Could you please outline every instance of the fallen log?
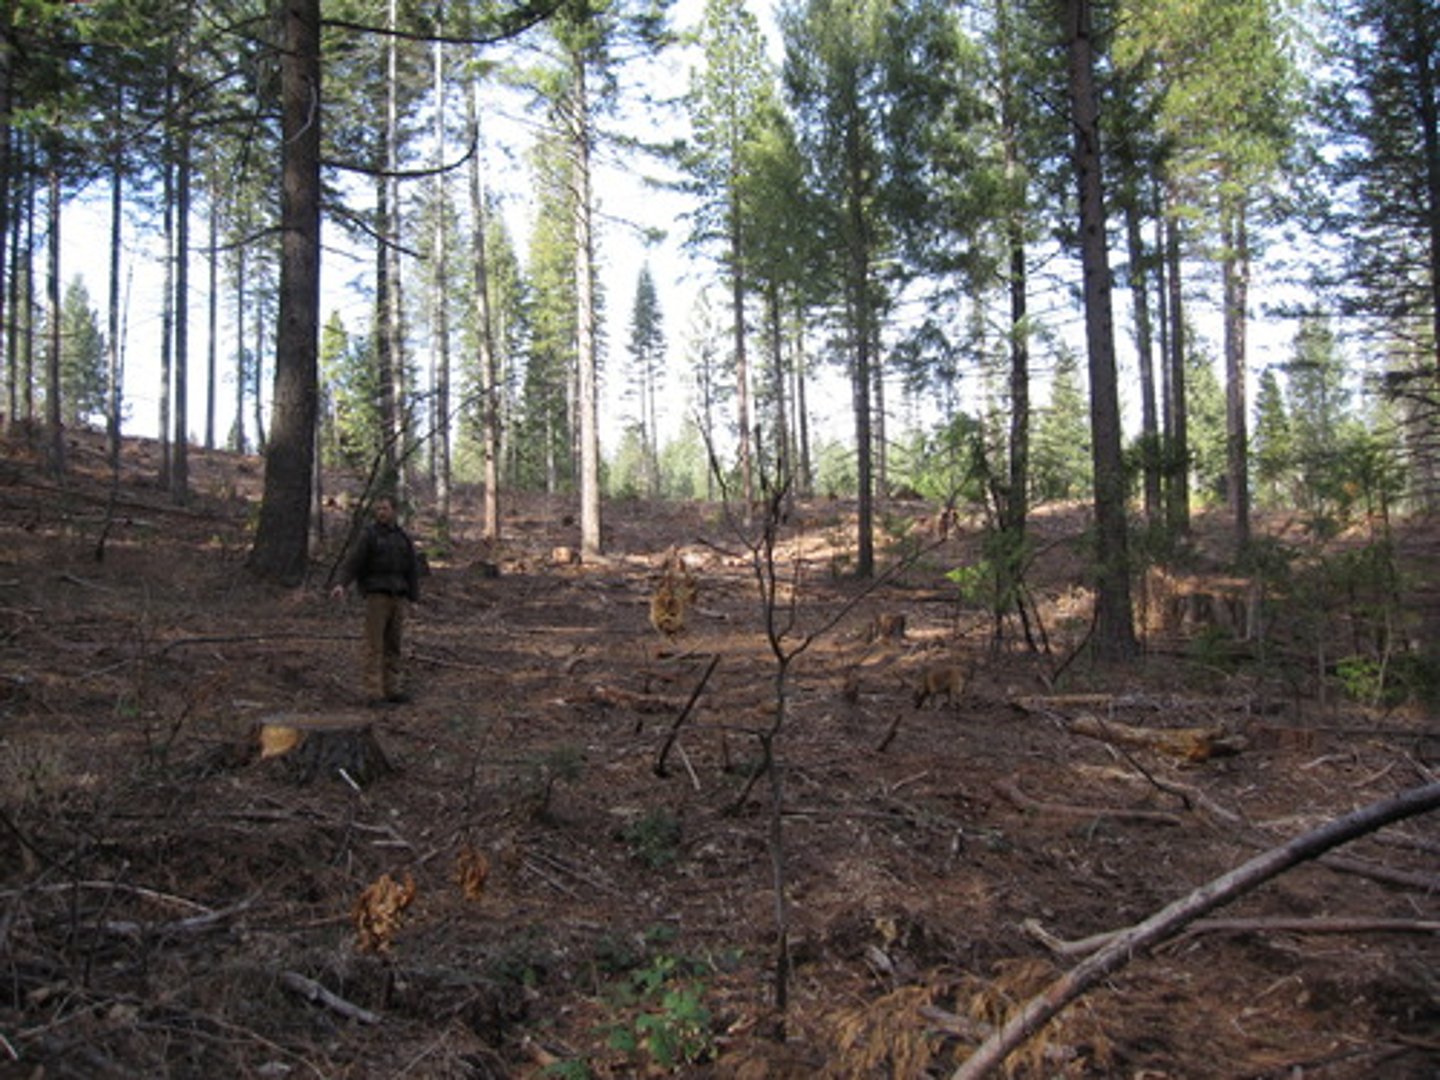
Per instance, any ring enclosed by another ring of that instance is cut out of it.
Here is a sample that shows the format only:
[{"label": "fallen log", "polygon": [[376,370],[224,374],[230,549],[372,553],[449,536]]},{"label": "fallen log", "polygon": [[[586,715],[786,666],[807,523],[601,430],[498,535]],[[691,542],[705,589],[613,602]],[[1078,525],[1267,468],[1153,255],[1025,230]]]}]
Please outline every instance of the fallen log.
[{"label": "fallen log", "polygon": [[[1180,941],[1207,934],[1228,933],[1282,933],[1350,935],[1376,933],[1440,934],[1440,920],[1410,919],[1375,917],[1307,917],[1265,917],[1199,919],[1189,925],[1184,932],[1167,943],[1167,948]],[[1108,931],[1073,940],[1062,939],[1047,930],[1036,919],[1027,919],[1021,924],[1024,932],[1057,956],[1074,959],[1090,955],[1111,942],[1121,931]]]},{"label": "fallen log", "polygon": [[1255,857],[1175,901],[1142,922],[1118,934],[1102,948],[1070,970],[1018,1010],[951,1074],[951,1080],[980,1080],[1002,1064],[1004,1060],[1065,1007],[1138,954],[1163,941],[1197,919],[1297,865],[1394,822],[1440,808],[1440,780],[1369,805],[1294,838]]},{"label": "fallen log", "polygon": [[1072,733],[1120,745],[1153,749],[1192,763],[1202,763],[1214,757],[1237,754],[1245,748],[1245,739],[1220,727],[1153,728],[1138,727],[1086,713],[1074,717],[1065,725]]},{"label": "fallen log", "polygon": [[1013,777],[995,782],[995,791],[1018,809],[1062,816],[1090,818],[1111,818],[1116,820],[1173,826],[1183,825],[1182,818],[1170,812],[1139,809],[1079,805],[1049,802],[1035,799],[1021,790]]}]

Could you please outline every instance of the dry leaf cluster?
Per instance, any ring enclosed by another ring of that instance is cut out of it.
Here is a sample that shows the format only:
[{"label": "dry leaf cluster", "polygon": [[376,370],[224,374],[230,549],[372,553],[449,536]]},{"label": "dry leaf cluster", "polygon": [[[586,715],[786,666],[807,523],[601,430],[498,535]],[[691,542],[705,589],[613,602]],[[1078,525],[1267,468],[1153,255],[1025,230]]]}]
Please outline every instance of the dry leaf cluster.
[{"label": "dry leaf cluster", "polygon": [[691,571],[678,551],[673,546],[667,553],[661,577],[651,598],[650,611],[651,625],[666,638],[674,638],[685,631],[688,613],[694,605],[698,596],[698,585]]},{"label": "dry leaf cluster", "polygon": [[394,935],[401,923],[403,910],[414,900],[416,888],[413,876],[407,873],[403,882],[398,882],[386,872],[364,890],[354,905],[351,916],[358,935],[357,947],[362,951],[388,952]]},{"label": "dry leaf cluster", "polygon": [[490,871],[490,862],[485,854],[472,846],[467,845],[456,857],[455,880],[467,900],[477,901],[482,900]]}]

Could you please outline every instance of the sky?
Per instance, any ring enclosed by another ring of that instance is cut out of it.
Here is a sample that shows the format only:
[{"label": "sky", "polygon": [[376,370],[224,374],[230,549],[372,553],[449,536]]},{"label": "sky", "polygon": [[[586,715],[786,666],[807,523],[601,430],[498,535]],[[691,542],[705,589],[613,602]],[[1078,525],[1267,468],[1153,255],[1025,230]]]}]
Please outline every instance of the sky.
[{"label": "sky", "polygon": [[[705,285],[718,286],[715,264],[686,250],[688,198],[646,183],[645,171],[661,169],[656,163],[637,165],[603,149],[596,154],[597,251],[606,298],[605,321],[608,348],[602,380],[602,450],[613,452],[630,406],[621,401],[627,340],[635,286],[641,265],[648,262],[657,285],[668,354],[669,383],[660,393],[662,440],[677,431],[690,406],[678,376],[685,363],[697,298]],[[127,231],[123,278],[127,413],[126,434],[154,436],[158,431],[160,305],[163,277],[158,235],[132,227]],[[502,193],[503,208],[522,259],[534,209],[524,158],[533,130],[513,99],[496,92],[493,114],[487,114],[487,185]],[[84,278],[94,307],[103,313],[108,286],[108,192],[97,188],[67,207],[62,234],[62,269],[67,282],[78,273]],[[372,281],[370,251],[345,251],[345,235],[331,222],[324,231],[322,321],[338,311],[351,333],[364,333],[370,322],[370,300],[351,283]],[[204,435],[208,265],[200,256],[191,263],[191,391],[187,412],[192,434]],[[839,371],[822,367],[810,394],[817,436],[853,442],[849,392]],[[216,432],[222,442],[234,418],[230,296],[222,297]],[[1137,378],[1128,333],[1128,295],[1116,289],[1116,323],[1127,430],[1138,428]],[[1059,333],[1082,354],[1080,320],[1063,282],[1032,301],[1033,310],[1060,309]],[[1252,368],[1282,359],[1292,329],[1257,320],[1252,329]],[[672,95],[686,86],[691,58],[677,50],[645,78]],[[645,112],[633,122],[651,138],[672,126],[675,133],[683,132],[683,120]],[[1201,330],[1216,354],[1219,329],[1203,303],[1190,309],[1202,316]],[[702,0],[682,0],[675,10],[677,26],[687,26],[699,17]],[[642,244],[639,227],[662,230],[665,240],[652,248]],[[780,50],[773,22],[763,19],[777,64]],[[413,280],[425,269],[408,259],[405,272]],[[1047,398],[1043,375],[1034,390],[1038,404]],[[1257,267],[1257,295],[1264,295],[1264,267]],[[463,204],[467,196],[458,181],[451,197]],[[201,237],[205,224],[197,214],[191,236]],[[970,379],[965,394],[978,395],[978,380]],[[429,354],[418,350],[414,362],[424,368]],[[717,289],[714,306],[722,310],[725,301]],[[355,205],[369,204],[364,194]]]},{"label": "sky", "polygon": [[[634,162],[602,147],[596,152],[597,256],[605,296],[604,323],[607,347],[602,376],[602,450],[614,450],[629,405],[621,402],[630,318],[641,265],[648,263],[658,289],[670,380],[659,396],[661,439],[678,431],[689,407],[678,374],[684,365],[699,293],[717,278],[712,262],[686,249],[688,197],[647,183],[647,176],[664,174],[659,162]],[[126,433],[154,437],[159,428],[159,351],[163,270],[161,238],[151,225],[142,231],[128,224],[122,268],[123,344],[125,361]],[[534,131],[515,95],[495,89],[486,118],[486,185],[496,193],[523,262],[534,208],[525,156]],[[62,230],[62,272],[66,282],[80,275],[104,326],[108,280],[109,188],[97,185],[66,205]],[[367,331],[372,305],[364,290],[373,286],[373,253],[355,249],[334,222],[323,226],[322,323],[337,311],[352,334]],[[201,252],[190,261],[190,391],[186,416],[193,435],[204,436],[206,382],[204,371],[208,339],[208,263]],[[217,439],[223,441],[234,419],[233,298],[222,274],[217,388]],[[675,50],[645,78],[670,94],[687,85],[690,57]],[[681,115],[650,112],[626,122],[651,139],[661,132],[684,133]],[[702,0],[684,0],[675,7],[676,26],[685,27],[700,16]],[[820,372],[820,399],[833,394],[840,381],[837,372]],[[199,206],[192,220],[192,243],[203,243],[204,209]],[[415,260],[407,258],[403,272],[412,283],[427,271]],[[451,199],[463,207],[468,200],[462,176],[452,187]],[[428,345],[417,342],[413,362],[422,369],[428,365]],[[819,418],[835,438],[847,434],[826,412]],[[663,232],[664,240],[652,246],[641,240],[644,230]],[[368,207],[371,196],[363,191],[352,205]],[[267,357],[266,400],[274,357]],[[452,112],[462,107],[452,96]]]}]

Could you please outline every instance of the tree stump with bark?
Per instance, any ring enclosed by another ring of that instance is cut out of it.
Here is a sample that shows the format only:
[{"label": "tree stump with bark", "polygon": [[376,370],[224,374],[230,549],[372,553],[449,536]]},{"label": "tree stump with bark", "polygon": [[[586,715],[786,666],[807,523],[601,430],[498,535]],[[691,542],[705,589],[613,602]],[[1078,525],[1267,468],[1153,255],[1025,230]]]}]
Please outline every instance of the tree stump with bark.
[{"label": "tree stump with bark", "polygon": [[289,779],[298,784],[307,784],[322,776],[348,780],[361,788],[394,771],[377,739],[370,720],[354,716],[307,716],[285,715],[265,719],[255,726],[261,762],[271,762]]}]

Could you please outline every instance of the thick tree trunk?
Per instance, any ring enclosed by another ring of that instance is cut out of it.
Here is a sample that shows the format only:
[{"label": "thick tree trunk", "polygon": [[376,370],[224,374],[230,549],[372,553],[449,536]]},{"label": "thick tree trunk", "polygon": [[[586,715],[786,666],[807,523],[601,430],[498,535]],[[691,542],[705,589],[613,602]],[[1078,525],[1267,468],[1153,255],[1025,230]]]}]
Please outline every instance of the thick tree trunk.
[{"label": "thick tree trunk", "polygon": [[437,41],[433,47],[434,94],[438,103],[435,112],[435,157],[437,169],[435,178],[434,271],[434,333],[432,423],[431,428],[433,467],[438,520],[442,535],[448,533],[450,512],[451,482],[450,367],[449,313],[446,295],[449,268],[446,241],[446,174],[444,170],[445,141],[443,48]]},{"label": "thick tree trunk", "polygon": [[1413,52],[1416,63],[1416,84],[1414,98],[1419,115],[1424,152],[1427,207],[1429,273],[1428,282],[1430,291],[1432,347],[1435,353],[1436,365],[1440,369],[1440,110],[1437,106],[1436,74],[1433,62],[1435,42],[1427,32],[1433,18],[1426,10],[1428,5],[1419,0],[1407,0],[1415,36]]},{"label": "thick tree trunk", "polygon": [[283,149],[281,207],[282,247],[279,320],[272,425],[266,453],[264,493],[255,545],[248,560],[251,570],[265,578],[294,586],[302,581],[307,567],[311,485],[318,395],[317,381],[319,312],[321,68],[320,59],[320,0],[289,0],[284,10],[281,80]]},{"label": "thick tree trunk", "polygon": [[591,181],[591,148],[592,132],[584,56],[577,54],[574,58],[576,84],[574,88],[574,132],[576,276],[579,434],[580,440],[580,515],[582,556],[598,556],[602,551],[599,442],[598,429],[598,350],[594,269],[595,254]]},{"label": "thick tree trunk", "polygon": [[[15,46],[14,35],[15,0],[0,0],[0,329],[15,318],[13,310],[8,304],[9,296],[6,289],[8,263],[7,258],[11,222],[10,209],[15,186],[12,182],[12,69]],[[7,430],[14,425],[17,400],[14,350],[7,345],[14,339],[7,335],[5,355],[6,389],[6,407],[4,411],[4,426]]]},{"label": "thick tree trunk", "polygon": [[1126,659],[1136,652],[1130,591],[1124,477],[1101,159],[1099,122],[1094,83],[1094,63],[1090,0],[1066,0],[1066,29],[1069,46],[1069,79],[1074,139],[1074,161],[1079,191],[1084,298],[1091,398],[1091,421],[1096,513],[1096,604],[1094,646],[1097,654],[1106,659]]}]

